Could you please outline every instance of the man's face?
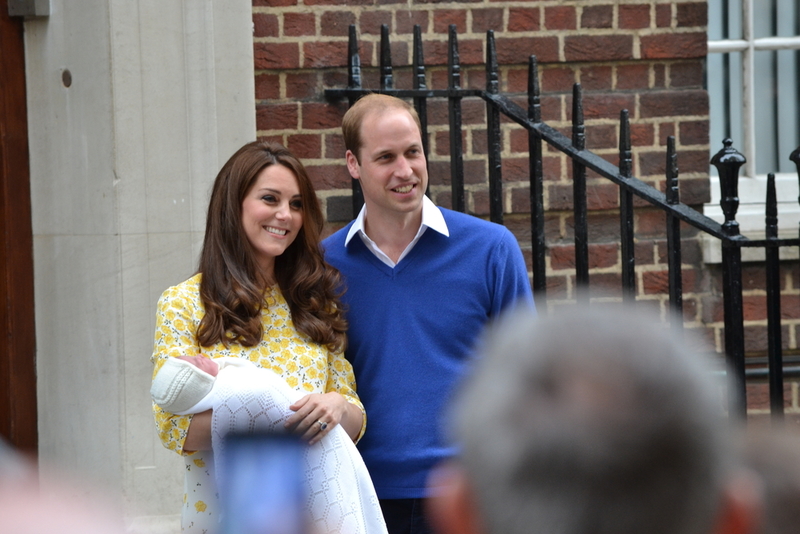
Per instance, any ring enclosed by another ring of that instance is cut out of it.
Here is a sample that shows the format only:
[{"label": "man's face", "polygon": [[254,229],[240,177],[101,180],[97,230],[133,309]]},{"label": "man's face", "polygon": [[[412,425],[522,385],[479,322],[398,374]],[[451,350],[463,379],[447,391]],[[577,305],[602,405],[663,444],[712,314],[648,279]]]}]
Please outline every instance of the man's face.
[{"label": "man's face", "polygon": [[389,216],[414,213],[421,209],[421,202],[427,187],[428,179],[426,164],[420,132],[416,123],[408,112],[402,109],[391,109],[385,112],[373,112],[366,116],[362,122],[360,134],[362,145],[360,152],[360,164],[352,152],[348,151],[346,155],[348,169],[352,177],[359,180],[370,215],[385,215]]}]

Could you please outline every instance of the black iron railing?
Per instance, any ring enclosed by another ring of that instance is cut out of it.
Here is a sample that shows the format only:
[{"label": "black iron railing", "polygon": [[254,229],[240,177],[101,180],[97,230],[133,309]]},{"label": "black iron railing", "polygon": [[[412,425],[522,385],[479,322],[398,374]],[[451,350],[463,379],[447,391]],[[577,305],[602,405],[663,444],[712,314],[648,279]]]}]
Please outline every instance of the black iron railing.
[{"label": "black iron railing", "polygon": [[[572,139],[542,121],[536,56],[530,56],[527,110],[499,92],[497,56],[493,31],[487,31],[486,89],[461,89],[458,47],[455,26],[450,25],[448,48],[448,89],[433,90],[426,87],[421,31],[417,25],[414,30],[413,57],[413,89],[394,89],[388,27],[384,25],[381,32],[380,55],[380,89],[362,88],[360,60],[355,26],[349,27],[349,80],[347,89],[326,89],[326,97],[331,100],[348,99],[351,104],[365,93],[378,92],[412,99],[420,117],[426,153],[428,140],[427,101],[432,98],[447,99],[450,134],[451,188],[453,210],[465,211],[461,108],[463,97],[480,97],[486,102],[490,220],[503,224],[500,118],[505,116],[528,130],[529,155],[533,288],[541,308],[546,296],[546,252],[543,192],[543,141],[572,159],[576,294],[577,300],[589,302],[589,252],[586,189],[587,168],[616,184],[619,188],[623,301],[628,302],[635,300],[634,196],[665,212],[668,251],[669,301],[675,317],[682,317],[681,252],[680,225],[682,221],[721,241],[722,251],[725,350],[738,394],[730,395],[732,413],[746,414],[745,380],[746,376],[742,285],[742,248],[762,248],[766,251],[768,325],[769,341],[767,361],[772,415],[783,416],[783,374],[779,266],[779,248],[800,246],[800,238],[782,239],[777,237],[777,205],[774,176],[769,174],[766,216],[766,238],[753,241],[741,235],[735,218],[738,207],[738,171],[745,160],[728,139],[710,162],[718,169],[721,188],[721,206],[726,220],[721,224],[680,202],[677,157],[674,137],[668,137],[666,156],[666,193],[632,176],[631,138],[628,111],[622,109],[620,119],[619,164],[615,165],[586,149],[581,85],[573,85]],[[353,181],[353,207],[356,214],[364,202],[357,180]],[[800,147],[789,156],[797,165],[800,177],[800,151]],[[673,320],[670,326],[678,333],[684,328],[681,321]],[[764,375],[756,369],[752,375]]]}]

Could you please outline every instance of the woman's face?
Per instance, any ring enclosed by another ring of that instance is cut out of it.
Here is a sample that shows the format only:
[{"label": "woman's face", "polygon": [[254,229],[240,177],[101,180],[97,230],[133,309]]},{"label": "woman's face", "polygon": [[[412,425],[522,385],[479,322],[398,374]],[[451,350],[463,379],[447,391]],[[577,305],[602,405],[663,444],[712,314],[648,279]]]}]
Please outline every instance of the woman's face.
[{"label": "woman's face", "polygon": [[296,238],[303,225],[302,199],[300,193],[297,179],[292,170],[280,164],[272,164],[261,171],[246,194],[242,204],[242,223],[244,231],[255,253],[263,274],[269,278],[273,275],[275,258],[285,252]]}]

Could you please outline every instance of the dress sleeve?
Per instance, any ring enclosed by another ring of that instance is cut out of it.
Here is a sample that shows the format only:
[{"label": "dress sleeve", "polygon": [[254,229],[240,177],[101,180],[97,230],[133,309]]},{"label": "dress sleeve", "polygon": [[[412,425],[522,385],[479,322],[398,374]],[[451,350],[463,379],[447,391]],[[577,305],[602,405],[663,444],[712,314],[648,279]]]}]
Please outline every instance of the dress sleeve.
[{"label": "dress sleeve", "polygon": [[[164,292],[158,302],[156,320],[154,350],[151,360],[154,365],[153,378],[169,357],[198,355],[201,351],[196,341],[196,328],[199,323],[197,315],[198,307],[194,298],[177,287],[173,287]],[[164,446],[180,454],[184,454],[183,448],[192,415],[181,416],[169,413],[153,402],[153,411],[158,434]]]},{"label": "dress sleeve", "polygon": [[328,381],[326,387],[326,392],[335,391],[341,394],[349,402],[359,407],[362,413],[362,423],[360,431],[355,440],[356,444],[362,437],[366,428],[366,413],[363,405],[356,392],[356,384],[353,369],[351,364],[344,356],[342,352],[328,351]]}]

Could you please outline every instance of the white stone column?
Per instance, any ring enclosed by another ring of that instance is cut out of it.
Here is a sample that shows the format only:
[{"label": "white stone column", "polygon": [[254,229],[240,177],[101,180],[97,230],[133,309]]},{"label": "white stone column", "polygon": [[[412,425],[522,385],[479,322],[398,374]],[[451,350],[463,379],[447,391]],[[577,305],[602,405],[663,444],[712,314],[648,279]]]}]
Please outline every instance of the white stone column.
[{"label": "white stone column", "polygon": [[100,495],[119,495],[131,532],[175,532],[182,495],[182,459],[162,447],[155,433],[149,398],[155,305],[161,291],[193,274],[202,239],[209,189],[220,166],[242,144],[255,139],[255,115],[251,0],[51,0],[51,16],[26,22],[26,56],[34,245],[40,460],[78,474]]}]

